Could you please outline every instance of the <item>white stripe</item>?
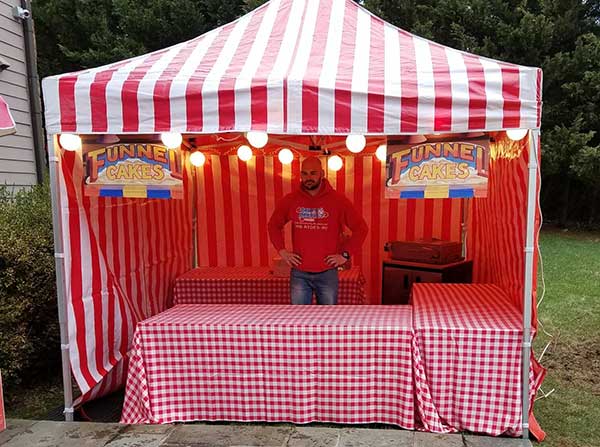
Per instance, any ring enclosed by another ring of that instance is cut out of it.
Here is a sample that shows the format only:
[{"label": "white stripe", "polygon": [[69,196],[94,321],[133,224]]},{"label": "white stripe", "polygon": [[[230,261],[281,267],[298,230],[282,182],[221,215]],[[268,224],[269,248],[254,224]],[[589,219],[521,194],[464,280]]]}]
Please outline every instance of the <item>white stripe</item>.
[{"label": "white stripe", "polygon": [[451,112],[452,116],[451,130],[454,132],[464,131],[468,130],[469,122],[469,92],[467,71],[462,54],[455,50],[449,48],[445,48],[445,52],[448,62],[451,84],[452,106]]},{"label": "white stripe", "polygon": [[198,68],[208,50],[223,28],[219,28],[213,32],[208,33],[196,42],[193,50],[183,65],[181,69],[173,79],[170,92],[170,105],[171,131],[188,131],[186,93],[188,83]]},{"label": "white stripe", "polygon": [[520,128],[537,128],[537,69],[533,68],[520,66],[519,68],[520,90],[521,108],[520,112],[521,118]]},{"label": "white stripe", "polygon": [[502,75],[500,67],[498,63],[486,58],[479,58],[484,70],[486,101],[486,124],[485,129],[489,131],[494,130],[502,130],[503,113],[502,80]]},{"label": "white stripe", "polygon": [[302,17],[305,6],[305,0],[297,0],[292,3],[288,18],[288,22],[284,34],[274,66],[267,79],[267,97],[268,113],[267,117],[268,127],[268,132],[277,133],[283,132],[284,128],[284,107],[283,103],[284,97],[283,93],[285,76],[292,59],[302,21]]},{"label": "white stripe", "polygon": [[155,128],[154,123],[155,112],[154,107],[154,90],[156,83],[163,72],[169,65],[177,54],[185,47],[181,44],[172,47],[171,49],[160,57],[144,75],[143,79],[139,83],[137,94],[138,116],[139,123],[138,128],[139,132],[153,132]]},{"label": "white stripe", "polygon": [[107,125],[107,133],[118,133],[122,132],[123,128],[122,101],[122,93],[123,85],[127,78],[130,72],[143,63],[149,55],[144,58],[135,59],[123,66],[113,73],[113,75],[106,85],[106,91]]},{"label": "white stripe", "polygon": [[346,3],[345,0],[333,0],[328,29],[327,39],[319,82],[318,108],[319,118],[319,133],[335,133],[335,90],[337,74],[342,41],[345,7]]},{"label": "white stripe", "polygon": [[268,41],[273,28],[281,0],[273,0],[269,2],[259,28],[254,38],[252,46],[245,62],[236,80],[235,87],[235,128],[239,131],[251,130],[251,94],[250,90],[253,78],[257,70],[267,48]]},{"label": "white stripe", "polygon": [[203,112],[203,131],[207,132],[219,130],[219,106],[218,97],[219,85],[223,76],[226,72],[241,41],[244,36],[244,32],[254,13],[250,13],[243,17],[236,23],[227,40],[222,50],[207,76],[204,82],[202,90]]},{"label": "white stripe", "polygon": [[434,130],[435,97],[434,78],[433,69],[429,44],[426,40],[417,37],[413,37],[413,41],[415,52],[415,56],[417,80],[418,102],[417,133],[432,133]]},{"label": "white stripe", "polygon": [[44,109],[46,128],[48,134],[55,134],[61,132],[60,119],[61,119],[60,112],[60,106],[58,90],[58,77],[54,76],[49,78],[44,78],[42,82],[42,86],[44,102]]},{"label": "white stripe", "polygon": [[94,79],[95,74],[91,73],[86,73],[77,77],[74,88],[74,98],[76,115],[77,133],[82,133],[91,132],[92,128],[91,119],[91,107],[90,86]]},{"label": "white stripe", "polygon": [[401,74],[399,32],[394,28],[386,24],[384,27],[385,74],[384,89],[385,98],[384,117],[384,132],[389,133],[396,134],[400,132],[401,107]]},{"label": "white stripe", "polygon": [[369,69],[370,59],[370,45],[371,31],[370,27],[371,17],[365,10],[359,8],[357,12],[357,26],[355,38],[354,60],[352,77],[351,112],[351,129],[353,133],[366,133],[368,128],[367,123]]},{"label": "white stripe", "polygon": [[287,119],[288,123],[287,131],[291,133],[302,133],[302,86],[311,50],[314,37],[316,24],[319,8],[319,0],[309,0],[305,18],[299,39],[300,44],[298,46],[296,56],[288,77],[288,93],[287,97],[288,111]]}]

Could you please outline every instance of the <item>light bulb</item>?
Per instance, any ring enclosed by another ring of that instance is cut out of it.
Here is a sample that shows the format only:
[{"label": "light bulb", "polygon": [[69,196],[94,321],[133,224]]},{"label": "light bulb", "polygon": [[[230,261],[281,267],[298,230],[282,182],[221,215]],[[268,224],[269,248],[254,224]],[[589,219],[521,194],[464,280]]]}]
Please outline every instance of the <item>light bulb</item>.
[{"label": "light bulb", "polygon": [[334,155],[329,158],[328,163],[328,167],[333,171],[338,171],[342,168],[343,164],[342,158],[336,155]]},{"label": "light bulb", "polygon": [[241,160],[246,162],[247,161],[251,159],[253,154],[252,151],[249,146],[245,145],[243,145],[239,147],[237,151],[237,155]]},{"label": "light bulb", "polygon": [[61,146],[64,150],[71,151],[75,151],[81,148],[82,144],[81,138],[75,134],[66,133],[60,135],[59,140]]},{"label": "light bulb", "polygon": [[507,137],[514,141],[518,141],[522,139],[527,135],[528,131],[528,129],[511,129],[506,131]]},{"label": "light bulb", "polygon": [[165,132],[160,135],[163,143],[166,147],[170,149],[174,149],[179,148],[182,142],[182,136],[180,133],[172,132]]},{"label": "light bulb", "polygon": [[291,150],[287,148],[284,148],[279,151],[278,155],[279,161],[283,164],[288,164],[292,163],[294,156]]},{"label": "light bulb", "polygon": [[201,152],[197,151],[198,152],[193,152],[190,156],[190,161],[193,166],[199,167],[204,165],[206,160],[206,159],[205,155]]},{"label": "light bulb", "polygon": [[387,145],[385,144],[381,144],[376,150],[376,156],[380,161],[385,162],[387,157]]},{"label": "light bulb", "polygon": [[352,153],[357,153],[361,152],[364,148],[366,144],[366,139],[364,135],[351,134],[347,136],[346,141],[346,145],[349,151],[354,152]]},{"label": "light bulb", "polygon": [[262,148],[267,144],[268,140],[268,134],[264,132],[256,131],[250,131],[246,133],[246,137],[248,141],[253,147],[258,148]]}]

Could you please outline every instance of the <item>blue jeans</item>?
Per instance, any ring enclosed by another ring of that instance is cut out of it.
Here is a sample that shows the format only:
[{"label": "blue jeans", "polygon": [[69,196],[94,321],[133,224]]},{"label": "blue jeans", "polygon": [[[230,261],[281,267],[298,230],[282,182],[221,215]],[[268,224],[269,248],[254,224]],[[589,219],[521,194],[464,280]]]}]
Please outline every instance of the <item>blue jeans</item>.
[{"label": "blue jeans", "polygon": [[316,295],[318,305],[333,305],[337,304],[338,292],[338,273],[336,268],[316,273],[302,271],[292,268],[290,280],[291,292],[291,303],[297,305],[308,305],[312,303],[313,291]]}]

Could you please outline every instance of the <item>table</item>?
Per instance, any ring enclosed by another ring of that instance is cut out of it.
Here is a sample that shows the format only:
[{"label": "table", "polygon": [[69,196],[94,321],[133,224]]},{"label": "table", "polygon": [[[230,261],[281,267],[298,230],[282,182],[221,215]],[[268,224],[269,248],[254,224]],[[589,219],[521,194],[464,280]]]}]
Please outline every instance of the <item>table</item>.
[{"label": "table", "polygon": [[[435,432],[453,432],[463,430],[496,436],[502,434],[521,436],[521,394],[522,316],[504,291],[497,286],[488,284],[440,284],[422,283],[413,285],[412,296],[415,339],[413,349],[414,357],[415,387],[417,411],[424,429]],[[542,375],[533,373],[533,367],[530,372],[530,389],[532,398],[543,379]]]},{"label": "table", "polygon": [[414,429],[414,410],[411,342],[412,338],[410,306],[303,306],[281,305],[179,305],[139,323],[135,332],[121,423],[169,423],[177,421],[214,420],[289,422],[301,424],[317,421],[349,424],[382,423],[393,424],[409,429]]},{"label": "table", "polygon": [[[290,282],[289,277],[277,277],[272,274],[269,267],[200,267],[187,272],[175,280],[174,291],[174,304],[290,304]],[[339,287],[338,304],[354,305],[367,304],[364,289],[365,281],[359,267],[339,271]]]}]

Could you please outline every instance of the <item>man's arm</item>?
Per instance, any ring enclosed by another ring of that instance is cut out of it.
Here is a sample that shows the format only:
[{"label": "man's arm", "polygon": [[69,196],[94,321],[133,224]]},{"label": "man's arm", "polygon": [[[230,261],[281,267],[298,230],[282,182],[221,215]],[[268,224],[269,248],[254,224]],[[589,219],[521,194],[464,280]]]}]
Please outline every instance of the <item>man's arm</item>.
[{"label": "man's arm", "polygon": [[344,204],[344,224],[352,231],[352,236],[343,243],[342,249],[354,255],[360,248],[366,238],[368,231],[368,226],[364,218],[359,213],[348,199],[345,197]]},{"label": "man's arm", "polygon": [[268,223],[268,231],[271,242],[281,257],[289,266],[294,267],[298,266],[301,262],[301,257],[297,254],[290,252],[285,249],[285,243],[283,229],[288,220],[289,208],[291,204],[291,197],[288,195],[281,200],[277,205]]}]

